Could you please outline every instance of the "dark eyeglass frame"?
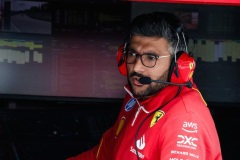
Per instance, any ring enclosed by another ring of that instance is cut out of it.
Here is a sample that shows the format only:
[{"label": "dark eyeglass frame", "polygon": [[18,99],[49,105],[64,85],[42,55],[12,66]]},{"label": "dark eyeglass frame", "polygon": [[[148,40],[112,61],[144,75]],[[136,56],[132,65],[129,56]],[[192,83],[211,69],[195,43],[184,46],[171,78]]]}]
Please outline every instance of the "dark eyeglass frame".
[{"label": "dark eyeglass frame", "polygon": [[[127,64],[132,64],[136,63],[137,58],[140,57],[141,62],[145,67],[152,68],[156,65],[158,59],[169,57],[172,55],[168,54],[170,55],[165,55],[161,56],[148,53],[142,54],[135,53],[135,52],[131,50],[127,50],[126,53],[125,58],[127,59],[125,59]],[[144,60],[143,56],[148,56],[144,59],[148,58],[151,59],[149,58],[154,58],[155,61],[153,65],[149,66],[149,65],[144,64]],[[128,59],[130,52],[132,55],[135,54],[135,60],[132,62],[128,62]]]}]

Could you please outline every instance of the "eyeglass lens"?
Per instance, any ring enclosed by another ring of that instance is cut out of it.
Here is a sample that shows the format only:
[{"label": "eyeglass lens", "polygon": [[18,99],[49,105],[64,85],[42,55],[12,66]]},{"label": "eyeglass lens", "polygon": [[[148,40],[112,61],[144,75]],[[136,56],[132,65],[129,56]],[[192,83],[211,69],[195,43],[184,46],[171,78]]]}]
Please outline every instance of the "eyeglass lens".
[{"label": "eyeglass lens", "polygon": [[127,58],[126,56],[127,62],[128,64],[132,64],[136,62],[137,58],[140,57],[142,64],[147,67],[154,67],[158,58],[154,55],[149,54],[145,54],[139,55],[141,54],[137,54],[131,51],[128,51],[127,54]]}]

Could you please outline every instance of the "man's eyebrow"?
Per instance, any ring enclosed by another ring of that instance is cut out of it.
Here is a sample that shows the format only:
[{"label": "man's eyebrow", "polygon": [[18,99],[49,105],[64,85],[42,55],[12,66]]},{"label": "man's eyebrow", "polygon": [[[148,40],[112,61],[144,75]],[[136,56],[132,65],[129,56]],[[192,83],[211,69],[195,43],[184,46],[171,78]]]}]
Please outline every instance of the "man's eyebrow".
[{"label": "man's eyebrow", "polygon": [[[148,52],[143,52],[143,54],[146,54],[155,56],[159,56],[156,52],[152,51],[146,51]],[[126,50],[131,51],[138,54],[139,53],[132,48],[130,47]]]},{"label": "man's eyebrow", "polygon": [[150,54],[148,55],[160,56],[155,52],[149,51],[147,52],[143,52],[143,54]]}]

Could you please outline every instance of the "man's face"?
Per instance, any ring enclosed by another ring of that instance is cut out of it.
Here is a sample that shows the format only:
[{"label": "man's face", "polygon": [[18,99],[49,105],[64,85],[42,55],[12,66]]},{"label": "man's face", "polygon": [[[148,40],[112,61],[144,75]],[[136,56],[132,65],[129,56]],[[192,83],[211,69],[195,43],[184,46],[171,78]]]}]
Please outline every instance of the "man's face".
[{"label": "man's face", "polygon": [[153,80],[156,80],[167,81],[169,66],[170,68],[171,58],[169,50],[169,44],[167,40],[163,38],[155,37],[151,37],[137,36],[135,35],[131,37],[130,43],[128,49],[135,53],[139,55],[146,54],[154,55],[159,56],[169,56],[162,58],[156,59],[156,63],[154,67],[150,68],[146,66],[144,66],[139,56],[137,58],[134,64],[127,64],[128,78],[128,82],[133,93],[135,97],[141,98],[145,98],[150,96],[154,94],[166,86],[166,84],[158,83],[153,82],[149,84],[144,84],[144,85],[139,82],[139,78],[142,77],[149,77]]}]

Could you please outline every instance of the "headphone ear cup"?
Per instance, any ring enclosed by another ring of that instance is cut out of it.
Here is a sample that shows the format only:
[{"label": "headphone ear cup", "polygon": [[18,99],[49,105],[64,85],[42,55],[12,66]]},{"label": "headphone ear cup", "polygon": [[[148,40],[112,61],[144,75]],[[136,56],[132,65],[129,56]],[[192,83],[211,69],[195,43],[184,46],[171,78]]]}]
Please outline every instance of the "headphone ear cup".
[{"label": "headphone ear cup", "polygon": [[117,53],[117,59],[118,69],[121,74],[125,76],[127,75],[127,71],[125,59],[125,50],[126,44],[121,44],[123,45],[119,46]]},{"label": "headphone ear cup", "polygon": [[172,63],[170,67],[169,77],[170,82],[175,83],[186,83],[193,80],[192,79],[192,78],[196,65],[194,58],[190,56],[185,52],[182,51],[177,53],[177,59],[176,63],[174,58],[173,57]]}]

